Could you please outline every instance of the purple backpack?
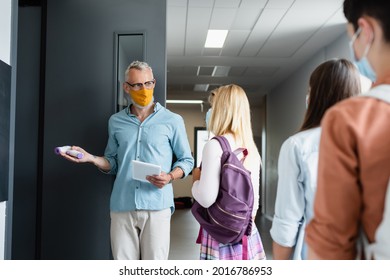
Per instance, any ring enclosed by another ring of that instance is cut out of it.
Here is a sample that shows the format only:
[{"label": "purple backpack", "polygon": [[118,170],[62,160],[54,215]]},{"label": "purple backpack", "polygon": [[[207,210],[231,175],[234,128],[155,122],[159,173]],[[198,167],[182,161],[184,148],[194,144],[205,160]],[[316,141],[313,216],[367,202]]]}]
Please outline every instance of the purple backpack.
[{"label": "purple backpack", "polygon": [[[244,236],[248,237],[251,233],[252,219],[252,214],[254,199],[253,188],[250,173],[242,164],[247,154],[247,150],[240,148],[232,152],[229,144],[225,137],[222,136],[212,137],[220,142],[223,152],[221,160],[220,186],[216,201],[210,207],[206,208],[202,207],[199,203],[195,201],[191,210],[195,218],[206,231],[217,241],[224,244],[240,242]],[[240,161],[237,157],[242,151],[245,157]]]}]

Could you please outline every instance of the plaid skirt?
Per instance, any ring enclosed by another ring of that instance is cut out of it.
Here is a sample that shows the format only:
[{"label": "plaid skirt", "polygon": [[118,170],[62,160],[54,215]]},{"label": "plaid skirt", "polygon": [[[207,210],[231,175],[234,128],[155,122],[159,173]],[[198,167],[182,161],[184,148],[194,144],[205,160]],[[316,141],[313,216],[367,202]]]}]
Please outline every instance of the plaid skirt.
[{"label": "plaid skirt", "polygon": [[[242,260],[243,253],[243,249],[242,242],[235,243],[231,244],[223,244],[218,242],[212,237],[208,234],[206,230],[202,229],[201,243],[200,252],[200,260]],[[248,237],[248,260],[266,260],[266,256],[264,250],[260,235],[255,225],[253,225],[252,229],[252,233],[250,237]]]}]

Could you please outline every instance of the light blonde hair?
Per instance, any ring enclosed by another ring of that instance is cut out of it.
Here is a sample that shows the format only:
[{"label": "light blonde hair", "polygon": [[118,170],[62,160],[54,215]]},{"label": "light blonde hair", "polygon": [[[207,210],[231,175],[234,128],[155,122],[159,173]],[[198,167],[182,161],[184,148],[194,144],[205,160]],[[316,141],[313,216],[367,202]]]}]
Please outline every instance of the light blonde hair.
[{"label": "light blonde hair", "polygon": [[249,101],[244,90],[238,85],[231,84],[231,85],[222,86],[215,90],[213,101],[213,108],[210,119],[209,130],[216,136],[224,135],[229,133],[233,135],[238,146],[247,148],[249,153],[248,156],[253,159],[261,159],[257,148],[254,142],[251,121]]}]

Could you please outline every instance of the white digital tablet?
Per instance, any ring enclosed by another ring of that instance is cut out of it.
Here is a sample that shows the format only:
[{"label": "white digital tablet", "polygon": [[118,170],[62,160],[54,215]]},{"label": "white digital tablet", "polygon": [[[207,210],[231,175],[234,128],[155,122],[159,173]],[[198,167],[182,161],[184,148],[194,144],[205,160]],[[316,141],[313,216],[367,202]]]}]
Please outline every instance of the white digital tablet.
[{"label": "white digital tablet", "polygon": [[133,179],[145,182],[150,182],[146,180],[146,176],[153,175],[159,175],[161,172],[161,166],[149,163],[139,161],[135,160],[132,160],[132,173]]}]

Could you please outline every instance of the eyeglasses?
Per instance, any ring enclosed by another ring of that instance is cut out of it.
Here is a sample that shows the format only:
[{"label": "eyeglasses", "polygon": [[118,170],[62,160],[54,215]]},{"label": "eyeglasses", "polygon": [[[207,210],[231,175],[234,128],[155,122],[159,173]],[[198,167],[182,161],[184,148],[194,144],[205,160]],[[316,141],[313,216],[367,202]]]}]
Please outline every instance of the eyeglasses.
[{"label": "eyeglasses", "polygon": [[145,83],[137,83],[131,84],[128,82],[125,83],[127,84],[135,90],[140,90],[143,86],[147,89],[151,89],[155,83],[155,82],[154,78],[153,80],[144,82]]}]

